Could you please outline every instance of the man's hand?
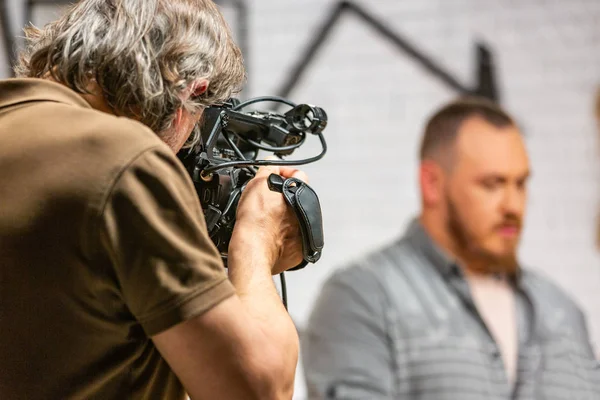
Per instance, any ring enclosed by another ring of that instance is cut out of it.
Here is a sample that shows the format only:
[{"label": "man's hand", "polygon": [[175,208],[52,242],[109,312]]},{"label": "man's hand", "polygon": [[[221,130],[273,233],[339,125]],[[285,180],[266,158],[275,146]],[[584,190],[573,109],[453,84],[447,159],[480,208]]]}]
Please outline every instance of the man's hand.
[{"label": "man's hand", "polygon": [[267,180],[270,174],[278,174],[286,178],[293,177],[308,183],[308,177],[304,172],[291,168],[272,166],[260,168],[255,177],[247,185],[241,197],[237,210],[236,222],[229,247],[229,253],[240,260],[249,257],[256,257],[257,252],[265,258],[266,267],[270,268],[273,275],[297,266],[303,259],[301,234],[297,218],[281,193],[271,191],[268,187]]}]

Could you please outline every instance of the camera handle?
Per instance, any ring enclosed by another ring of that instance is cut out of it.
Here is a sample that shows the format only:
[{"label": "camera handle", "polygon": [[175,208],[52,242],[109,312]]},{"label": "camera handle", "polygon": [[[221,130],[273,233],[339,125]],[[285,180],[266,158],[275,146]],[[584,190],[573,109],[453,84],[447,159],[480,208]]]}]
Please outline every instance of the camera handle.
[{"label": "camera handle", "polygon": [[275,174],[271,174],[268,179],[268,185],[270,190],[283,194],[286,201],[293,210],[299,222],[302,237],[303,247],[303,261],[297,266],[289,270],[292,271],[304,268],[309,263],[316,263],[320,258],[324,243],[321,206],[316,192],[307,184],[299,179],[293,178],[285,179],[279,175]]}]

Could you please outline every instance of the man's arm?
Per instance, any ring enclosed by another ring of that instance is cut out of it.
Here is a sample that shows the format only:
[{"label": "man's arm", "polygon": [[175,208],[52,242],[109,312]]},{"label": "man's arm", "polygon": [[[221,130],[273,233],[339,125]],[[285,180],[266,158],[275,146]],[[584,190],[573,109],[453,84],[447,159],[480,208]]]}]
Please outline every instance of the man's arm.
[{"label": "man's arm", "polygon": [[339,271],[326,282],[316,303],[302,343],[304,370],[308,386],[309,398],[314,399],[391,399],[393,395],[393,361],[385,316],[386,306],[381,287],[371,270],[353,267],[349,269]]},{"label": "man's arm", "polygon": [[232,238],[228,257],[229,277],[236,290],[236,295],[222,302],[204,314],[177,325],[153,337],[154,343],[180,379],[192,399],[291,399],[293,391],[295,370],[298,358],[298,335],[291,319],[285,309],[273,283],[272,274],[297,265],[301,259],[301,248],[299,244],[295,217],[286,205],[281,194],[269,191],[265,180],[271,172],[307,179],[302,173],[288,169],[266,168],[260,170],[257,176],[248,186],[239,205],[236,225]]},{"label": "man's arm", "polygon": [[[258,323],[240,297],[233,296],[219,304],[204,314],[177,325],[151,338],[183,384],[191,399],[291,399],[293,391],[293,379],[297,358],[297,336],[288,322],[281,318],[279,313]],[[281,337],[287,334],[287,338]]]},{"label": "man's arm", "polygon": [[291,169],[265,168],[248,184],[238,206],[237,221],[229,247],[229,281],[217,250],[210,240],[202,216],[202,211],[191,181],[185,170],[166,147],[156,147],[140,154],[118,175],[98,213],[100,229],[86,229],[99,234],[94,258],[109,260],[121,296],[132,314],[151,338],[193,399],[291,399],[298,354],[298,335],[292,322],[277,294],[271,275],[299,264],[302,258],[302,245],[296,218],[281,194],[268,190],[267,178],[271,172],[306,180],[305,174]]}]

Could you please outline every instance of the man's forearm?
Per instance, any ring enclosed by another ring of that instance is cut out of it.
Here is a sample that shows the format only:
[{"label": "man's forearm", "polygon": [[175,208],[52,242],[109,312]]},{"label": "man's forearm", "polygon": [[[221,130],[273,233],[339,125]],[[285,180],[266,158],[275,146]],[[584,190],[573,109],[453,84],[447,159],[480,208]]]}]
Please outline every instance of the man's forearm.
[{"label": "man's forearm", "polygon": [[[282,329],[290,329],[296,332],[292,321],[284,307],[281,299],[278,294],[271,275],[264,266],[268,262],[263,258],[251,255],[243,257],[232,256],[230,252],[228,263],[229,267],[229,279],[233,284],[239,297],[247,308],[247,310],[253,317],[267,325],[270,329],[278,327]],[[278,326],[273,326],[274,322]]]},{"label": "man's forearm", "polygon": [[255,246],[245,240],[256,240],[254,236],[249,235],[243,238],[238,238],[236,242],[238,249],[230,248],[228,260],[229,272],[229,278],[235,287],[236,291],[250,318],[255,321],[264,338],[268,339],[269,345],[273,351],[279,354],[284,369],[282,379],[288,380],[292,386],[298,357],[299,341],[297,331],[278,294],[270,272],[271,262],[269,256],[261,252],[259,243]]}]

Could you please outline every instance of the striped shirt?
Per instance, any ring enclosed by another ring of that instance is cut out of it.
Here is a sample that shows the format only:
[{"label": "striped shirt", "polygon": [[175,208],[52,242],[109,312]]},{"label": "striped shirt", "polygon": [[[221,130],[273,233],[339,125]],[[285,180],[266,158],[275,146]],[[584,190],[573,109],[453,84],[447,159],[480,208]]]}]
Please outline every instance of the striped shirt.
[{"label": "striped shirt", "polygon": [[563,291],[538,273],[521,269],[515,283],[515,311],[518,343],[517,368],[513,383],[508,379],[500,349],[478,311],[461,268],[435,245],[416,219],[401,239],[365,257],[351,266],[336,271],[325,284],[315,306],[302,341],[304,369],[310,399],[333,399],[480,400],[484,399],[547,400],[600,400],[600,366],[593,356],[583,312]]}]

